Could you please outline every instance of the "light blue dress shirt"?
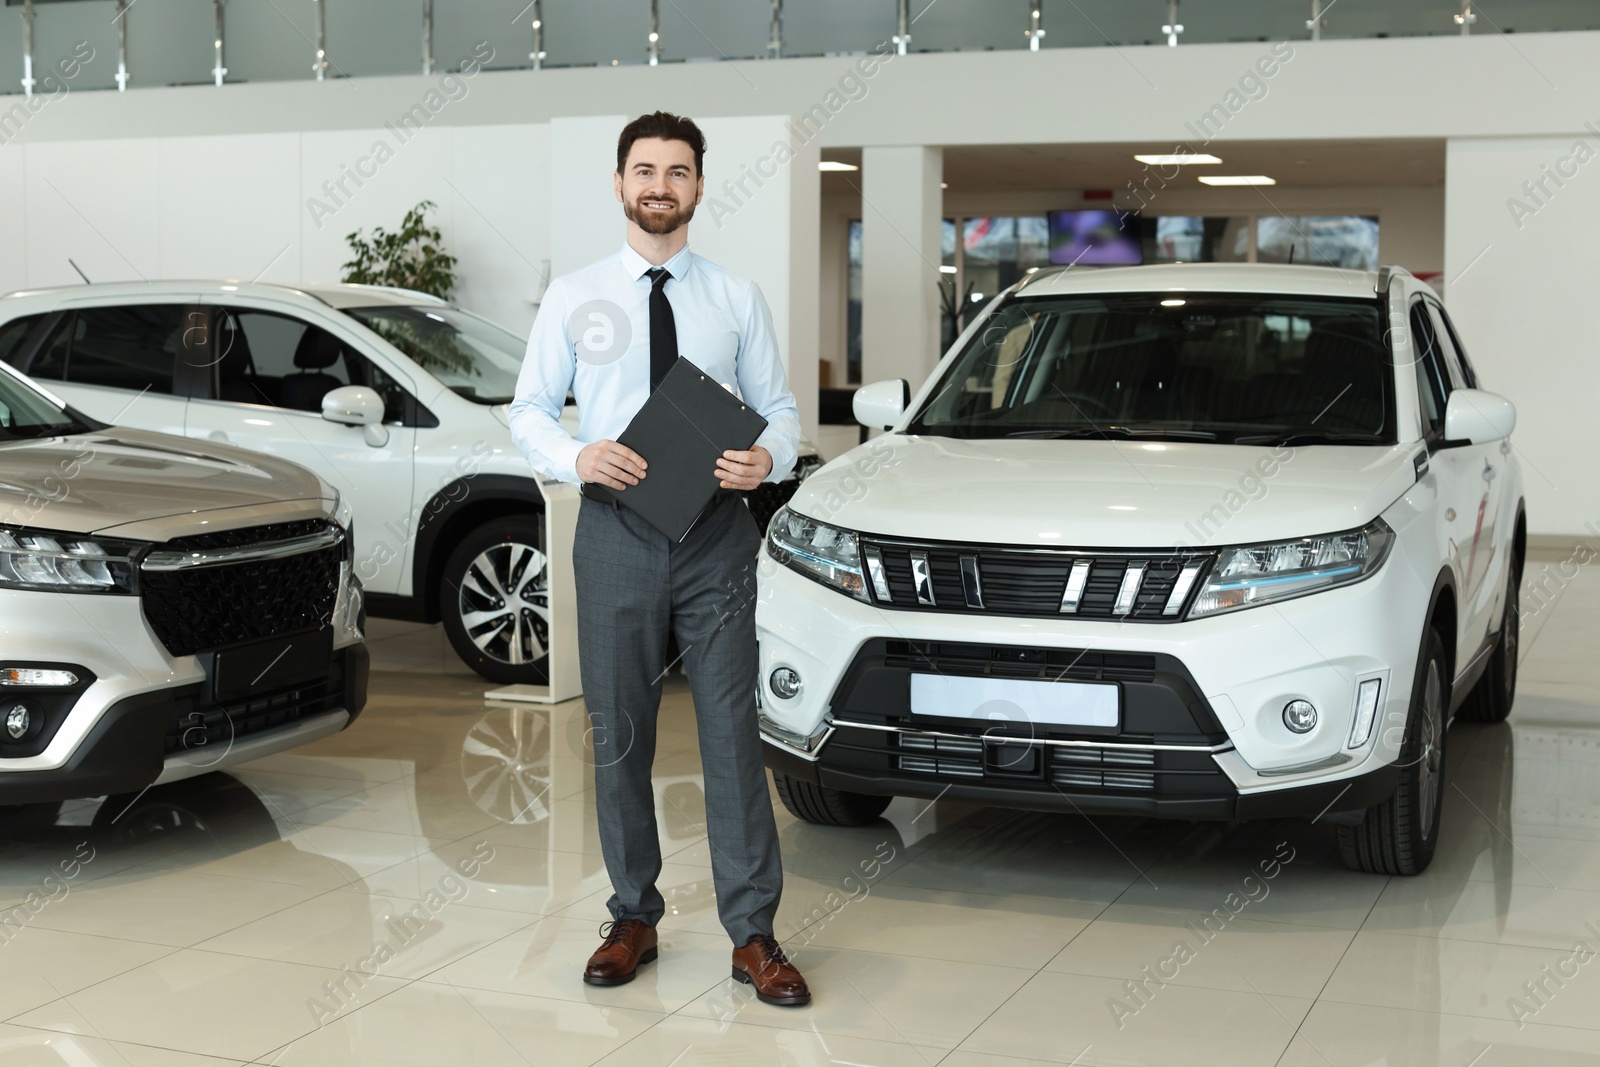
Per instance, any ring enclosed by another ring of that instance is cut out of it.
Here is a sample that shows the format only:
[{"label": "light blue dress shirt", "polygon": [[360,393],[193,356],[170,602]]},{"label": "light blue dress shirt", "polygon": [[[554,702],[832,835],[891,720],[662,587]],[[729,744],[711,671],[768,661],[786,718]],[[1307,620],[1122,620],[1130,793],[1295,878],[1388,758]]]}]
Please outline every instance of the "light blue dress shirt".
[{"label": "light blue dress shirt", "polygon": [[[618,438],[649,395],[651,264],[625,242],[620,252],[550,282],[537,314],[508,418],[514,443],[537,471],[563,481],[580,483],[575,463],[584,444]],[[773,466],[765,481],[776,482],[787,476],[796,461],[800,431],[797,408],[779,354],[770,311],[757,285],[695,254],[687,246],[662,265],[671,276],[663,289],[673,308],[679,352],[768,420],[768,425],[756,443],[772,454]],[[579,430],[574,438],[558,422],[570,387],[579,411]]]}]

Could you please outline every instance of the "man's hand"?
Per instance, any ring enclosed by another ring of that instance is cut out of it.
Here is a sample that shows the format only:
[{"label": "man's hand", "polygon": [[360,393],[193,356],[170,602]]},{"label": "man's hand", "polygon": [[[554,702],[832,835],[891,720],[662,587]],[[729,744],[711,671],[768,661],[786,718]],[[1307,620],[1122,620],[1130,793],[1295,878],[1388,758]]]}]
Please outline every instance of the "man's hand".
[{"label": "man's hand", "polygon": [[587,445],[580,451],[576,463],[577,474],[585,482],[599,484],[614,490],[623,490],[638,483],[645,475],[646,464],[642,457],[629,448],[611,440],[600,440]]},{"label": "man's hand", "polygon": [[727,489],[754,490],[772,469],[773,461],[767,450],[757,445],[748,451],[727,450],[718,461],[716,473],[720,480],[721,487]]}]

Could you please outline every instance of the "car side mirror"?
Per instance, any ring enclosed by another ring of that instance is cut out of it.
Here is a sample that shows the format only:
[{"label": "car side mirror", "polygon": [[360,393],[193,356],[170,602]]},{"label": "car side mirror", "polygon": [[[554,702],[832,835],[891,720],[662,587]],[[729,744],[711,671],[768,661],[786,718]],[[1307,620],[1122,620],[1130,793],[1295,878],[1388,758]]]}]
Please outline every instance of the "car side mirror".
[{"label": "car side mirror", "polygon": [[382,423],[385,407],[383,400],[375,391],[367,387],[350,385],[334,388],[324,395],[321,402],[321,416],[325,420],[343,425],[354,426],[378,425]]},{"label": "car side mirror", "polygon": [[871,429],[891,430],[905,412],[910,400],[910,384],[902,378],[875,382],[857,389],[852,398],[852,411],[855,418],[861,425]]},{"label": "car side mirror", "polygon": [[1456,389],[1449,396],[1446,407],[1444,426],[1445,441],[1465,442],[1481,444],[1507,438],[1516,426],[1516,409],[1510,400],[1497,394],[1477,389]]}]

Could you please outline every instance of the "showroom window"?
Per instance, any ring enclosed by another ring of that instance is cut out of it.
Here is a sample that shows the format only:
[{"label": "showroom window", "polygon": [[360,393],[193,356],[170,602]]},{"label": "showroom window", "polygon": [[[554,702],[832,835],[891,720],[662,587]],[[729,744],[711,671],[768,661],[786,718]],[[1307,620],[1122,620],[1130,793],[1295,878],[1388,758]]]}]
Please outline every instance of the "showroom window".
[{"label": "showroom window", "polygon": [[[1101,214],[1116,222],[1119,239],[1125,231],[1128,250],[1121,262],[1164,263],[1197,262],[1288,262],[1360,269],[1377,269],[1379,221],[1371,216],[1298,216],[1266,215],[1206,216],[1142,215],[1109,209],[1099,212],[1057,211],[1054,215]],[[1035,269],[1051,265],[1051,215],[977,216],[943,220],[941,355],[969,321],[1007,287]],[[847,252],[846,366],[850,385],[862,382],[862,221],[849,221]],[[1080,260],[1077,269],[1095,269]]]},{"label": "showroom window", "polygon": [[295,318],[262,311],[224,309],[218,331],[219,346],[217,396],[221,400],[268,405],[302,411],[319,412],[323,396],[332,389],[350,384],[370,387],[385,399],[385,422],[404,421],[409,395],[392,377],[328,332]]},{"label": "showroom window", "polygon": [[1366,270],[1377,269],[1379,226],[1377,218],[1365,216],[1302,216],[1264,215],[1257,218],[1256,227],[1256,258],[1258,262],[1307,264]]},{"label": "showroom window", "polygon": [[42,353],[37,357],[28,372],[37,377],[142,392],[172,394],[175,364],[183,341],[183,305],[175,304],[84,309],[64,318]]}]

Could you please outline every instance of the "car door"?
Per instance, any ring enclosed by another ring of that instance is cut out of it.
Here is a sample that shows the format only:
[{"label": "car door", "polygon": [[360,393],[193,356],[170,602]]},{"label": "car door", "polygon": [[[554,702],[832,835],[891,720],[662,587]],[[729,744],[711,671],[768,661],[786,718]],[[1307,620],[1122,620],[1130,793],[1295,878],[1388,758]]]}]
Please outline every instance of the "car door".
[{"label": "car door", "polygon": [[1417,382],[1423,425],[1430,453],[1430,471],[1437,480],[1439,495],[1439,539],[1455,578],[1459,608],[1457,622],[1458,670],[1464,668],[1478,651],[1488,631],[1494,588],[1486,579],[1491,546],[1484,541],[1484,523],[1488,518],[1488,498],[1492,479],[1484,476],[1490,446],[1461,444],[1444,439],[1444,417],[1449,395],[1457,385],[1452,379],[1427,301],[1419,297],[1411,301],[1408,318],[1415,345]]},{"label": "car door", "polygon": [[19,367],[80,411],[102,422],[181,435],[184,431],[187,400],[181,387],[183,369],[203,360],[202,339],[191,330],[193,309],[183,303],[145,303],[130,305],[68,308],[62,312],[43,340]]},{"label": "car door", "polygon": [[[219,441],[287,458],[312,469],[337,489],[354,513],[356,572],[370,592],[399,593],[411,546],[409,537],[397,535],[411,506],[416,405],[407,380],[371,359],[349,338],[292,313],[240,304],[214,308],[214,357],[201,395],[194,397],[187,415],[186,434],[193,438]],[[381,433],[322,419],[321,400],[328,391],[344,385],[362,385],[377,391],[386,403]]]},{"label": "car door", "polygon": [[[1489,628],[1495,626],[1499,618],[1510,532],[1509,507],[1503,499],[1508,480],[1506,474],[1511,447],[1508,438],[1471,447],[1476,458],[1481,458],[1479,477],[1482,483],[1472,549],[1467,562],[1467,575],[1472,582],[1473,614],[1482,613]],[[1438,348],[1444,360],[1445,370],[1453,388],[1478,388],[1476,376],[1441,305],[1431,299],[1425,299]]]}]

